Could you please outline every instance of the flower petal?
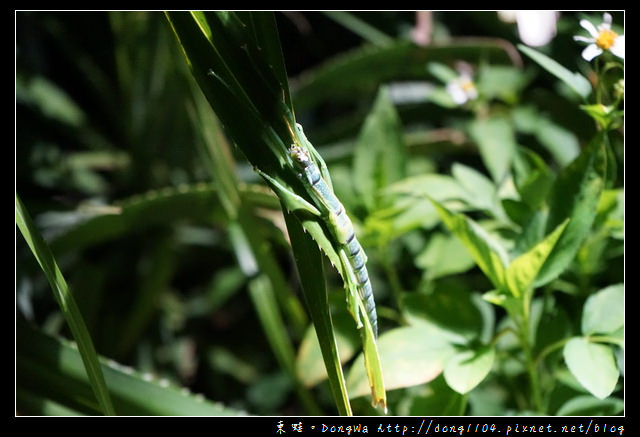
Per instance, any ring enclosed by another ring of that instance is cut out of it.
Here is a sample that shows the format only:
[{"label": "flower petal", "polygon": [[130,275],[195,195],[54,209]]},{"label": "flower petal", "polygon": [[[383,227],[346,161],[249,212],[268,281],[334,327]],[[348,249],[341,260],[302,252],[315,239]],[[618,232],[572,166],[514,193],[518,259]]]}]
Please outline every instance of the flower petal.
[{"label": "flower petal", "polygon": [[613,46],[609,50],[615,55],[623,59],[624,59],[625,53],[625,44],[624,35],[622,35],[617,37],[615,41]]},{"label": "flower petal", "polygon": [[452,82],[446,85],[446,89],[448,93],[456,104],[461,105],[465,103],[468,99],[467,95],[459,84],[455,82]]},{"label": "flower petal", "polygon": [[611,14],[605,12],[603,15],[603,20],[604,24],[611,25],[612,21],[612,17]]},{"label": "flower petal", "polygon": [[589,33],[593,38],[597,38],[599,36],[599,32],[593,24],[589,21],[585,19],[584,19],[580,21],[580,25],[589,32]]},{"label": "flower petal", "polygon": [[557,16],[556,11],[518,11],[516,14],[520,39],[527,45],[532,46],[542,46],[547,44],[556,34],[556,24]]},{"label": "flower petal", "polygon": [[572,38],[576,41],[588,43],[594,43],[595,41],[595,39],[594,38],[590,38],[578,35],[577,35]]},{"label": "flower petal", "polygon": [[584,49],[582,53],[582,57],[587,61],[590,61],[597,56],[601,54],[602,54],[603,50],[596,45],[594,44],[590,44]]}]

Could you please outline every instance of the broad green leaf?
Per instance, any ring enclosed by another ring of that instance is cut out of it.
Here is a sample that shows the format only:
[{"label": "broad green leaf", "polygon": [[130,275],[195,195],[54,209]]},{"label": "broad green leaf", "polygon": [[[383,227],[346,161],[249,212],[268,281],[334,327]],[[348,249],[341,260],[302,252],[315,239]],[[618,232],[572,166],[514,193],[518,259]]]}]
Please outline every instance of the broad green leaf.
[{"label": "broad green leaf", "polygon": [[534,152],[524,147],[518,147],[516,155],[514,156],[513,167],[514,181],[521,199],[534,210],[546,200],[548,191],[551,187],[554,180],[554,176],[549,168],[542,158]]},{"label": "broad green leaf", "polygon": [[[438,377],[423,388],[417,387],[421,392],[414,394],[408,390],[398,408],[398,415],[409,416],[454,416],[463,414],[467,403],[465,397],[450,388],[446,383],[443,377]],[[406,408],[406,412],[403,408]]]},{"label": "broad green leaf", "polygon": [[497,98],[509,103],[515,103],[523,88],[529,80],[531,75],[524,72],[520,69],[510,66],[506,66],[485,64],[480,67],[476,76],[475,83],[479,93],[483,99],[490,100]]},{"label": "broad green leaf", "polygon": [[605,288],[590,296],[585,303],[583,308],[582,323],[582,332],[584,335],[613,333],[624,325],[624,284],[617,284]]},{"label": "broad green leaf", "polygon": [[453,288],[442,288],[431,294],[411,294],[404,298],[402,306],[405,312],[405,316],[408,322],[415,326],[419,324],[427,324],[442,330],[444,335],[453,343],[466,343],[478,339],[484,329],[485,319],[477,301],[473,300],[473,294],[465,290]]},{"label": "broad green leaf", "polygon": [[555,343],[560,342],[572,335],[572,323],[565,309],[558,302],[552,295],[533,299],[530,308],[530,336],[531,342],[534,346],[534,351],[538,352]]},{"label": "broad green leaf", "polygon": [[599,399],[604,399],[612,393],[615,387],[619,374],[612,350],[610,346],[590,342],[587,338],[579,337],[574,337],[564,346],[563,353],[566,364],[571,372],[584,388]]},{"label": "broad green leaf", "polygon": [[517,48],[528,56],[542,67],[562,81],[567,85],[583,99],[585,99],[590,95],[592,90],[591,85],[587,79],[578,73],[572,72],[564,67],[556,61],[536,50],[526,46],[519,44]]},{"label": "broad green leaf", "polygon": [[[387,390],[391,390],[425,383],[432,380],[441,373],[446,359],[453,354],[453,349],[446,337],[441,334],[437,329],[421,325],[410,327],[396,328],[381,335],[378,340],[378,346],[382,367],[384,371],[384,383]],[[365,395],[371,392],[363,364],[363,356],[359,355],[353,363],[347,379],[350,397],[356,397]]]},{"label": "broad green leaf", "polygon": [[468,130],[471,137],[478,145],[483,161],[495,183],[500,183],[507,174],[512,162],[516,149],[515,134],[512,126],[508,120],[502,117],[491,117],[491,118],[475,120],[469,124]]},{"label": "broad green leaf", "polygon": [[555,415],[560,416],[584,416],[588,417],[599,416],[616,416],[621,414],[624,410],[624,401],[617,398],[612,398],[600,399],[590,396],[576,396],[565,403],[558,409]]},{"label": "broad green leaf", "polygon": [[457,353],[448,360],[444,369],[444,376],[448,385],[456,391],[461,394],[467,393],[477,386],[487,375],[491,369],[495,356],[495,349],[492,347],[484,347],[479,350],[468,350]]},{"label": "broad green leaf", "polygon": [[[327,371],[322,358],[322,353],[316,331],[311,325],[305,335],[299,347],[296,360],[296,371],[300,380],[308,387],[314,386],[327,378]],[[343,310],[338,310],[332,313],[332,322],[335,329],[336,344],[341,363],[344,363],[354,356],[358,350],[358,346],[359,340],[351,317],[345,309]],[[340,305],[344,308],[343,299],[344,298],[340,297]]]},{"label": "broad green leaf", "polygon": [[570,131],[560,126],[545,118],[540,118],[535,134],[539,142],[551,153],[558,164],[564,166],[568,164],[577,157],[580,151],[579,143],[577,137]]},{"label": "broad green leaf", "polygon": [[463,214],[454,214],[435,200],[430,199],[436,208],[442,220],[447,227],[454,235],[460,239],[467,248],[478,266],[495,286],[497,288],[502,288],[505,284],[505,267],[508,261],[507,255],[504,249],[482,228],[475,222],[467,217]]},{"label": "broad green leaf", "polygon": [[415,265],[424,270],[426,277],[431,280],[444,276],[469,270],[475,264],[473,259],[460,240],[454,236],[437,233],[429,240],[429,242],[422,252],[415,259]]},{"label": "broad green leaf", "polygon": [[369,211],[377,210],[379,192],[391,184],[402,179],[406,174],[406,146],[404,142],[400,120],[385,88],[381,88],[376,99],[374,106],[364,123],[354,150],[354,160],[353,164],[354,178],[354,187],[361,195],[365,205]]},{"label": "broad green leaf", "polygon": [[115,413],[102,371],[99,365],[97,353],[90,335],[85,324],[84,319],[61,271],[49,247],[40,234],[16,192],[16,223],[33,254],[45,275],[53,292],[55,298],[77,344],[84,367],[102,414],[107,415],[114,415]]},{"label": "broad green leaf", "polygon": [[535,136],[542,146],[546,148],[560,166],[564,166],[570,163],[579,154],[580,150],[578,139],[574,133],[555,122],[539,109],[533,106],[527,106],[515,107],[511,112],[511,117],[516,130],[520,132]]},{"label": "broad green leaf", "polygon": [[[16,333],[16,375],[20,391],[24,389],[46,400],[54,400],[61,408],[70,409],[83,414],[96,415],[100,410],[93,396],[78,348],[74,343],[51,337],[33,329],[25,323],[19,321]],[[99,358],[99,365],[108,387],[115,412],[119,415],[141,416],[152,415],[224,416],[247,414],[242,411],[211,402],[167,381],[148,374],[143,374],[107,359]],[[52,411],[38,409],[47,405],[34,405],[17,396],[18,413],[33,414],[44,414]]]},{"label": "broad green leaf", "polygon": [[524,227],[527,222],[530,218],[532,216],[533,212],[529,205],[525,202],[507,198],[501,201],[502,207],[506,214],[508,218],[522,227]]},{"label": "broad green leaf", "polygon": [[409,196],[415,198],[420,198],[428,195],[439,201],[460,198],[465,198],[465,191],[457,180],[450,176],[437,174],[426,174],[422,175],[408,177],[396,182],[385,189],[384,194],[394,197],[401,195]]},{"label": "broad green leaf", "polygon": [[463,164],[455,163],[452,168],[452,175],[460,184],[466,194],[465,201],[471,206],[480,210],[489,211],[495,217],[502,217],[504,214],[499,205],[495,186],[489,178],[476,170]]},{"label": "broad green leaf", "polygon": [[590,232],[592,224],[597,212],[597,206],[605,184],[606,174],[606,152],[603,140],[605,133],[601,131],[575,160],[558,175],[551,192],[549,204],[549,215],[546,225],[546,233],[550,231],[570,217],[570,222],[556,244],[556,248],[549,256],[540,271],[536,281],[536,287],[547,283],[562,273],[571,262],[584,240]]},{"label": "broad green leaf", "polygon": [[569,220],[566,220],[542,241],[527,252],[521,255],[510,263],[506,271],[505,277],[507,286],[511,292],[516,297],[522,297],[529,291],[536,276],[549,255],[553,250],[558,240],[567,226]]}]

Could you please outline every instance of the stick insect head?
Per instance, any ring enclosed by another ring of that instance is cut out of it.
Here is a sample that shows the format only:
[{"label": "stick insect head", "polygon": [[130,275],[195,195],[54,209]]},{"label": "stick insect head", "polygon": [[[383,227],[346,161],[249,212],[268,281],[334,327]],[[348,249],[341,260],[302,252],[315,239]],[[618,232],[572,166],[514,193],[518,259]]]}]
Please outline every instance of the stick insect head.
[{"label": "stick insect head", "polygon": [[304,169],[313,163],[312,162],[309,153],[303,148],[299,146],[294,144],[289,148],[289,153],[296,165],[302,169]]}]

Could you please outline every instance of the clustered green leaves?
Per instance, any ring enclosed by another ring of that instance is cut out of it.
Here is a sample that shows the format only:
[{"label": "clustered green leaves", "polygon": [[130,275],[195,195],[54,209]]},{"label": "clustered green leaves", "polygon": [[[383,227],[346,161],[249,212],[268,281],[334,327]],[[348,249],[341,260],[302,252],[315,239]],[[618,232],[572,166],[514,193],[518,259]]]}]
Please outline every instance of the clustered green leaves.
[{"label": "clustered green leaves", "polygon": [[[123,110],[90,60],[72,65],[87,74],[93,94],[103,95],[103,110],[122,123],[114,134],[58,84],[42,76],[17,75],[17,96],[20,106],[67,129],[85,152],[64,157],[51,143],[20,137],[38,171],[18,173],[17,188],[28,208],[16,197],[16,222],[51,285],[69,332],[53,319],[39,320],[40,301],[22,290],[44,288],[24,252],[18,252],[17,399],[19,411],[28,414],[273,414],[295,404],[301,414],[383,414],[371,406],[372,380],[385,389],[389,415],[499,415],[510,414],[615,415],[623,413],[624,355],[624,257],[623,61],[602,55],[588,65],[579,57],[580,45],[570,57],[490,38],[439,38],[425,48],[383,32],[352,13],[330,13],[326,15],[371,43],[340,54],[290,80],[284,66],[289,56],[271,13],[172,12],[165,15],[110,13],[110,26],[116,38],[114,56],[121,102],[133,102]],[[251,170],[256,168],[305,201],[312,201],[290,165],[287,149],[295,141],[296,118],[327,164],[336,194],[346,208],[366,253],[379,316],[380,335],[376,343],[359,334],[346,308],[337,249],[324,220],[300,210],[286,211],[295,202],[274,196]],[[60,187],[62,181],[86,195],[99,195],[104,203],[82,204],[63,213],[47,210],[21,191],[23,186]],[[461,104],[449,91],[464,72],[474,89]],[[113,278],[119,268],[126,272],[130,299],[124,301]],[[208,400],[177,389],[194,377]],[[252,327],[249,335],[224,328],[235,319]],[[98,356],[91,340],[100,354],[133,364],[137,372]],[[172,382],[150,378],[146,370],[171,375]],[[563,16],[565,27],[577,28],[578,17]],[[156,47],[143,57],[130,47]],[[78,347],[49,334],[69,334]],[[34,209],[37,227],[29,219],[25,209]]]}]

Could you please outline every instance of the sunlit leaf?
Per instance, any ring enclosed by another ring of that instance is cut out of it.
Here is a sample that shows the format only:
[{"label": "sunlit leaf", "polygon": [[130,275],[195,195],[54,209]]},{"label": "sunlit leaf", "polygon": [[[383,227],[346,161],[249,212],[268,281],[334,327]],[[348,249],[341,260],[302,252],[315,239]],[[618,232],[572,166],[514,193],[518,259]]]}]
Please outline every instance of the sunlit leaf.
[{"label": "sunlit leaf", "polygon": [[587,339],[582,337],[574,337],[564,347],[563,352],[565,360],[569,369],[582,386],[599,399],[604,399],[612,393],[615,387],[619,374],[611,347],[601,344],[591,342]]}]

